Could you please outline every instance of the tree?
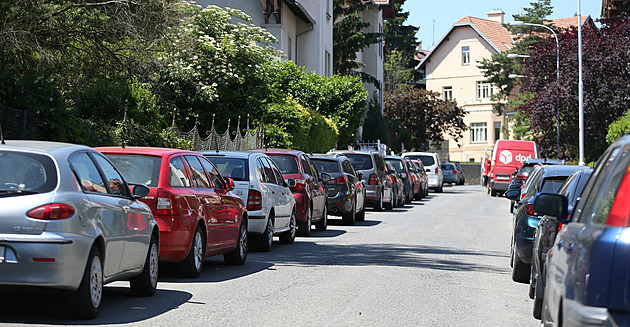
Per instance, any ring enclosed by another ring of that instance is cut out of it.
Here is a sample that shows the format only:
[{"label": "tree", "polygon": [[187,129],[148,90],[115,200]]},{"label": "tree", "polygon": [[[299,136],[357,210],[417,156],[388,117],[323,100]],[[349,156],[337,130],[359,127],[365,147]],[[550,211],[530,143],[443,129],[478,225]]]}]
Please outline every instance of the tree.
[{"label": "tree", "polygon": [[395,12],[395,17],[392,19],[386,20],[384,24],[384,31],[383,35],[385,55],[386,61],[393,51],[396,51],[401,54],[402,60],[401,64],[403,69],[414,69],[417,63],[414,58],[417,52],[418,42],[416,38],[416,34],[419,28],[411,25],[403,25],[409,16],[409,12],[403,12],[402,7],[406,0],[394,0]]},{"label": "tree", "polygon": [[[627,63],[630,62],[630,45],[627,41],[630,36],[630,22],[626,19],[602,20],[601,30],[587,26],[583,30],[583,68],[585,161],[595,161],[607,147],[606,136],[610,124],[622,116],[627,111],[627,100],[630,96],[630,68]],[[524,64],[525,77],[523,87],[526,92],[532,92],[536,96],[520,109],[528,112],[534,137],[542,153],[551,153],[555,147],[555,122],[554,118],[556,110],[560,109],[560,141],[561,151],[568,157],[577,157],[578,151],[578,65],[577,28],[573,27],[559,33],[560,49],[560,80],[555,82],[555,44],[547,43],[533,49],[530,58]]]},{"label": "tree", "polygon": [[387,92],[385,99],[385,113],[386,117],[400,121],[403,126],[411,134],[411,142],[410,147],[423,148],[426,142],[430,142],[433,146],[439,147],[446,134],[450,135],[456,142],[460,139],[466,129],[463,119],[466,113],[463,109],[459,108],[454,101],[448,100],[442,100],[440,93],[409,87],[397,91]]},{"label": "tree", "polygon": [[407,68],[405,59],[403,53],[397,50],[392,50],[385,56],[384,71],[384,87],[385,91],[392,91],[403,88],[412,83],[416,71],[415,68]]},{"label": "tree", "polygon": [[[371,25],[362,20],[361,13],[369,8],[359,0],[334,0],[333,19],[334,23],[333,32],[333,69],[336,74],[347,75],[355,74],[357,69],[365,65],[361,62],[357,61],[357,53],[379,41],[380,33],[369,33],[364,30]],[[376,84],[378,84],[377,80],[372,76],[363,72],[357,72],[362,76],[362,80]]]}]

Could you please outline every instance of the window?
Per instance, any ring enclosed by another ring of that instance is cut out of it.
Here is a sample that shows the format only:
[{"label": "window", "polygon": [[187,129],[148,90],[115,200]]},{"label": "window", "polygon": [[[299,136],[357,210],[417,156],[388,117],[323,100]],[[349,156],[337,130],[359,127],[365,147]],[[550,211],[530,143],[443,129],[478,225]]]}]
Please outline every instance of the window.
[{"label": "window", "polygon": [[96,166],[87,153],[81,153],[71,157],[69,161],[78,179],[83,191],[99,193],[108,193],[104,182]]},{"label": "window", "polygon": [[203,168],[196,156],[184,156],[189,165],[192,171],[193,179],[196,187],[203,188],[210,188],[210,183],[207,176],[206,176]]},{"label": "window", "polygon": [[495,141],[500,139],[501,127],[501,122],[494,122],[494,131]]},{"label": "window", "polygon": [[191,184],[186,172],[184,164],[182,158],[178,156],[172,159],[169,165],[170,171],[170,181],[171,187],[190,187]]},{"label": "window", "polygon": [[110,162],[102,156],[97,154],[91,154],[97,163],[99,165],[107,180],[107,184],[109,187],[109,191],[111,194],[123,196],[129,196],[126,185],[124,184],[122,176],[120,174]]},{"label": "window", "polygon": [[477,81],[477,99],[490,99],[490,98],[493,94],[493,88],[492,83],[491,83],[484,81]]},{"label": "window", "polygon": [[465,46],[463,47],[462,48],[462,65],[469,65],[470,63],[470,50],[469,46]]},{"label": "window", "polygon": [[293,57],[292,56],[292,40],[289,36],[288,40],[287,49],[288,47],[287,54],[287,59],[292,61]]},{"label": "window", "polygon": [[276,178],[276,183],[279,185],[283,186],[285,185],[285,181],[284,177],[272,160],[268,159],[265,160],[270,164],[272,172],[273,172]]},{"label": "window", "polygon": [[[216,167],[210,162],[208,158],[202,157],[198,157],[202,164],[211,182],[211,186],[215,188],[216,189],[224,189],[224,181]],[[248,177],[248,174],[244,175]]]},{"label": "window", "polygon": [[443,99],[446,100],[453,100],[453,93],[452,86],[444,86],[443,89]]},{"label": "window", "polygon": [[273,171],[271,164],[268,160],[267,158],[261,158],[265,173],[265,182],[270,183],[276,184],[277,182],[275,174]]},{"label": "window", "polygon": [[331,55],[326,49],[325,54],[325,70],[324,75],[327,76],[331,76]]},{"label": "window", "polygon": [[471,134],[471,143],[480,143],[487,142],[487,123],[483,122],[484,123],[471,123],[471,128],[470,126]]}]

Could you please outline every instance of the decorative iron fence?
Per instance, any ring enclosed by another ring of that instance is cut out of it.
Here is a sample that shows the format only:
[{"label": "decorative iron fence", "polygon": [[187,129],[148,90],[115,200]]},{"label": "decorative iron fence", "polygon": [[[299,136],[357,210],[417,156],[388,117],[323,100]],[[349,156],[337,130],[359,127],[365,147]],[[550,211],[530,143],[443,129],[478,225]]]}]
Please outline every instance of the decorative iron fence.
[{"label": "decorative iron fence", "polygon": [[231,122],[228,120],[228,126],[225,132],[221,133],[216,130],[214,124],[214,114],[211,129],[205,132],[204,138],[199,131],[198,123],[196,121],[194,128],[187,132],[182,132],[173,123],[172,131],[179,137],[193,142],[193,150],[197,151],[210,150],[239,151],[259,148],[263,148],[264,136],[264,128],[262,125],[252,130],[249,125],[249,116],[245,128],[241,130],[240,125],[241,116],[238,118],[236,130],[230,133]]}]

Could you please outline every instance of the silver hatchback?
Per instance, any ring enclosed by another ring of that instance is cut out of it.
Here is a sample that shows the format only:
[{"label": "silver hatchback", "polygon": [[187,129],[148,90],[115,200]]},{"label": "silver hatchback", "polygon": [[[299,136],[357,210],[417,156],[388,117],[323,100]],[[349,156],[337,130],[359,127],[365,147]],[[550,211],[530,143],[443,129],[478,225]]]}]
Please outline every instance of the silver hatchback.
[{"label": "silver hatchback", "polygon": [[159,235],[157,225],[149,208],[137,199],[147,194],[149,189],[144,186],[135,186],[132,191],[111,162],[98,152],[86,146],[40,141],[7,141],[0,148],[0,257],[0,286],[40,286],[68,290],[69,310],[77,318],[88,319],[96,317],[100,309],[104,284],[117,280],[129,280],[132,293],[138,296],[150,296],[154,294],[157,286]]}]

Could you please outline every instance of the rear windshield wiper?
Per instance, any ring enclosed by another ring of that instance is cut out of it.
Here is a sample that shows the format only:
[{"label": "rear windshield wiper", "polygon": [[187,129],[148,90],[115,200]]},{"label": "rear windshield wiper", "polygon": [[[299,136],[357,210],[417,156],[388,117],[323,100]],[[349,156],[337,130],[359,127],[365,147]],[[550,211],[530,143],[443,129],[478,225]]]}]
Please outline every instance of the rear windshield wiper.
[{"label": "rear windshield wiper", "polygon": [[19,195],[38,194],[39,192],[32,190],[28,190],[8,189],[0,189],[0,196]]}]

